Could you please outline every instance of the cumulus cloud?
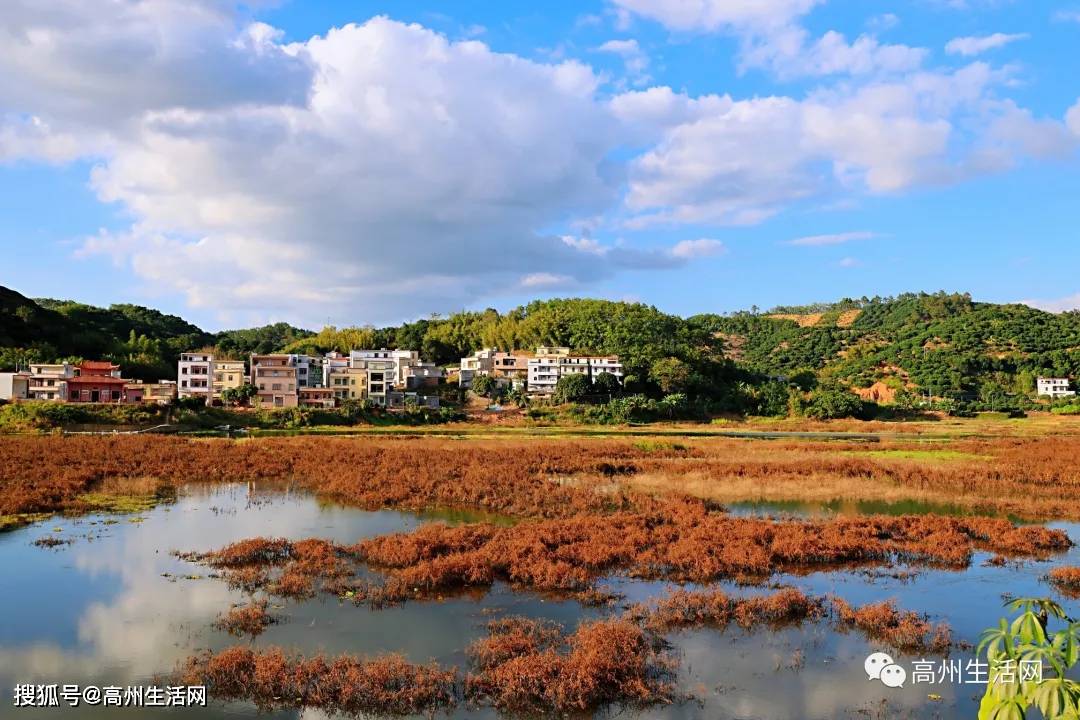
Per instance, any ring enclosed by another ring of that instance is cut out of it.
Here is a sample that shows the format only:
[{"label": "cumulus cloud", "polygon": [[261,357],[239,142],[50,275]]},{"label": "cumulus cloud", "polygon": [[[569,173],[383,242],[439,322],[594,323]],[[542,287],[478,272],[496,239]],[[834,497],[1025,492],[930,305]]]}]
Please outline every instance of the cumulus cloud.
[{"label": "cumulus cloud", "polygon": [[646,84],[649,79],[647,72],[650,62],[648,56],[641,48],[636,39],[614,39],[605,42],[598,47],[596,51],[618,55],[622,60],[626,71],[637,84]]},{"label": "cumulus cloud", "polygon": [[1019,301],[1023,304],[1045,311],[1055,313],[1080,310],[1080,293],[1055,299],[1031,299]]},{"label": "cumulus cloud", "polygon": [[671,249],[671,253],[674,257],[686,259],[701,257],[709,257],[719,255],[725,253],[725,245],[720,241],[715,239],[705,238],[679,241]]},{"label": "cumulus cloud", "polygon": [[617,6],[641,16],[657,21],[671,29],[683,31],[713,31],[731,29],[767,30],[785,26],[807,13],[825,0],[683,0],[675,2],[668,0],[614,0]]},{"label": "cumulus cloud", "polygon": [[811,44],[807,31],[800,28],[791,28],[781,34],[750,43],[743,50],[742,67],[763,67],[786,79],[805,76],[893,74],[906,72],[920,68],[928,54],[927,49],[898,44],[882,44],[873,36],[863,34],[850,44],[842,33],[830,30]]},{"label": "cumulus cloud", "polygon": [[[627,225],[638,229],[658,223],[710,223],[734,225],[757,223],[800,201],[849,192],[896,193],[915,186],[953,183],[975,175],[1007,169],[1024,157],[1063,157],[1075,150],[1075,137],[1060,120],[1040,118],[1006,100],[996,99],[994,90],[1006,83],[1009,75],[978,62],[953,71],[921,71],[856,85],[842,84],[812,92],[803,99],[779,96],[737,100],[727,96],[691,97],[655,88],[612,100],[613,111],[639,133],[656,138],[656,144],[631,162],[627,205],[632,214]],[[1080,123],[1080,109],[1067,117]]]},{"label": "cumulus cloud", "polygon": [[903,72],[918,67],[928,54],[925,49],[899,45],[881,44],[874,36],[862,35],[850,44],[841,33],[830,31],[812,42],[809,33],[799,25],[799,20],[825,0],[683,0],[679,2],[660,0],[614,0],[619,7],[662,24],[672,30],[727,33],[739,37],[741,46],[740,68],[767,68],[784,78],[841,74],[859,75],[883,72]]},{"label": "cumulus cloud", "polygon": [[[560,234],[586,225],[599,235],[661,223],[722,225],[758,223],[798,202],[864,193],[888,193],[1007,168],[1021,157],[1059,157],[1074,150],[1080,131],[1080,103],[1062,121],[1039,117],[998,95],[1009,75],[982,62],[954,70],[923,70],[923,50],[828,32],[815,41],[797,24],[818,0],[756,2],[617,0],[619,10],[661,21],[673,29],[733,32],[741,36],[742,59],[787,74],[846,76],[799,97],[698,95],[655,87],[603,97],[600,76],[580,61],[538,62],[380,17],[290,44],[272,27],[246,19],[229,0],[107,0],[91,5],[77,0],[10,0],[0,21],[0,161],[30,157],[56,162],[93,157],[92,186],[102,200],[117,204],[133,218],[130,227],[86,239],[81,254],[109,254],[150,285],[185,295],[191,305],[307,322],[333,316],[337,322],[397,320],[528,288],[578,287],[627,271],[671,269],[725,250],[720,240],[702,237],[664,246]],[[622,38],[601,45],[644,74],[647,61],[636,41]]]},{"label": "cumulus cloud", "polygon": [[959,55],[968,57],[978,55],[991,50],[1000,48],[1011,43],[1031,37],[1027,33],[1013,34],[995,33],[987,36],[974,36],[958,37],[951,40],[945,46],[946,54]]},{"label": "cumulus cloud", "polygon": [[851,232],[800,237],[786,242],[785,244],[796,246],[811,246],[809,247],[836,245],[848,243],[853,241],[871,239],[878,237],[877,233],[866,231]]}]

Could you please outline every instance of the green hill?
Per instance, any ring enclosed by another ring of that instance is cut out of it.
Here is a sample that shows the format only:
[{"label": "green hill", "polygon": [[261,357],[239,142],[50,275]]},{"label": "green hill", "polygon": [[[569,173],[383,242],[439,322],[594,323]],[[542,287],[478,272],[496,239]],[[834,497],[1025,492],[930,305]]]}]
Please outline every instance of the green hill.
[{"label": "green hill", "polygon": [[312,333],[283,324],[246,330],[209,333],[179,317],[137,305],[117,304],[102,308],[66,300],[30,299],[9,288],[0,287],[0,370],[10,370],[29,362],[68,359],[107,359],[122,364],[126,377],[150,380],[175,377],[177,361],[181,352],[218,344],[223,355],[243,356],[251,352],[268,352],[287,342]]},{"label": "green hill", "polygon": [[777,309],[767,313],[736,313],[728,316],[700,315],[689,319],[723,341],[729,355],[741,365],[762,375],[792,375],[809,369],[821,377],[865,387],[878,380],[909,384],[942,395],[972,394],[993,385],[1007,392],[1031,392],[1036,375],[1080,376],[1080,312],[1048,313],[1023,305],[1005,305],[975,302],[966,294],[922,294],[844,301],[832,305]]},{"label": "green hill", "polygon": [[559,299],[533,302],[504,313],[493,310],[455,313],[391,327],[326,328],[317,334],[282,323],[257,328],[208,333],[180,318],[140,306],[123,304],[100,308],[69,301],[33,300],[0,286],[0,369],[11,369],[18,362],[76,357],[111,359],[122,364],[133,378],[173,377],[179,352],[211,346],[222,356],[243,357],[252,352],[319,352],[363,346],[416,348],[427,359],[447,365],[483,346],[517,350],[542,344],[565,345],[579,351],[621,355],[629,380],[643,392],[683,392],[730,401],[739,383],[755,385],[770,378],[803,376],[846,386],[866,387],[878,381],[940,396],[1031,393],[1036,375],[1080,376],[1080,312],[1052,314],[1024,306],[975,302],[964,294],[907,294],[892,298],[872,298],[724,315],[704,314],[682,319],[643,304],[586,299]]}]

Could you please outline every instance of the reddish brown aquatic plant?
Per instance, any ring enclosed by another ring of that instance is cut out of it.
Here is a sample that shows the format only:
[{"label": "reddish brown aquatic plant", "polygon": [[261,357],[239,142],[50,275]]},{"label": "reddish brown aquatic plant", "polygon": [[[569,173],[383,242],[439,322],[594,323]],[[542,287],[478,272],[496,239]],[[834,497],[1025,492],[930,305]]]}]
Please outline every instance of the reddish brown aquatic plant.
[{"label": "reddish brown aquatic plant", "polygon": [[273,615],[267,612],[267,601],[254,601],[247,605],[241,605],[235,606],[221,616],[215,624],[216,627],[227,632],[231,635],[256,637],[264,632],[267,627],[278,621]]},{"label": "reddish brown aquatic plant", "polygon": [[1072,598],[1080,599],[1080,567],[1070,566],[1062,566],[1052,569],[1048,574],[1047,578],[1062,594]]},{"label": "reddish brown aquatic plant", "polygon": [[347,656],[332,657],[287,655],[281,648],[256,649],[234,646],[215,653],[206,653],[189,658],[179,671],[181,683],[207,685],[208,692],[217,698],[250,701],[265,709],[280,707],[318,707],[332,713],[359,714],[408,714],[431,713],[454,704],[456,673],[433,663],[425,665],[412,664],[396,654],[368,660]]},{"label": "reddish brown aquatic plant", "polygon": [[503,711],[560,713],[592,710],[611,703],[646,705],[672,701],[672,662],[660,654],[654,641],[637,624],[624,620],[607,620],[583,624],[567,638],[557,626],[523,618],[506,618],[489,623],[489,636],[468,648],[476,670],[466,678],[466,695],[473,701],[488,702]]},{"label": "reddish brown aquatic plant", "polygon": [[821,599],[813,598],[794,588],[784,588],[770,595],[733,598],[718,588],[699,591],[675,590],[652,605],[637,605],[628,609],[627,617],[641,623],[644,627],[658,634],[681,628],[706,626],[722,628],[733,622],[744,628],[749,629],[763,624],[773,628],[820,619],[824,613],[824,604]]},{"label": "reddish brown aquatic plant", "polygon": [[[1018,528],[1004,520],[934,516],[876,516],[807,521],[736,517],[710,511],[702,502],[667,500],[651,513],[631,512],[523,522],[508,527],[480,524],[453,527],[436,523],[405,533],[388,534],[344,548],[319,539],[295,542],[255,539],[193,557],[221,569],[226,576],[262,558],[281,572],[266,576],[263,585],[270,593],[304,596],[319,589],[378,605],[489,586],[498,579],[534,590],[569,593],[586,592],[599,577],[615,574],[703,583],[721,579],[762,579],[777,571],[803,572],[854,564],[887,563],[896,558],[963,569],[977,548],[1041,557],[1070,546],[1064,532],[1040,527]],[[363,562],[382,572],[382,582],[354,580],[357,563]],[[250,584],[258,579],[245,576],[233,584]]]},{"label": "reddish brown aquatic plant", "polygon": [[839,628],[856,628],[863,632],[868,638],[882,642],[900,651],[918,653],[924,652],[942,654],[948,651],[951,646],[951,630],[945,622],[934,625],[924,616],[911,611],[899,611],[891,600],[854,608],[841,598],[833,598],[833,611]]}]

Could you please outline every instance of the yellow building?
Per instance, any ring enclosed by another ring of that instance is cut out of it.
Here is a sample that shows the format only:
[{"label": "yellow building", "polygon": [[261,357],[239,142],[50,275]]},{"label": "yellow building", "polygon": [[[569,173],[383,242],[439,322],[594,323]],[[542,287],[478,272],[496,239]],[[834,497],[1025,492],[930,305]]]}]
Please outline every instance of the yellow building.
[{"label": "yellow building", "polygon": [[220,399],[224,390],[240,388],[246,381],[244,361],[224,360],[214,360],[213,365],[213,394],[215,398]]},{"label": "yellow building", "polygon": [[349,367],[339,368],[335,367],[328,373],[328,388],[333,390],[335,399],[339,401],[346,400],[364,400],[367,395],[367,369]]}]

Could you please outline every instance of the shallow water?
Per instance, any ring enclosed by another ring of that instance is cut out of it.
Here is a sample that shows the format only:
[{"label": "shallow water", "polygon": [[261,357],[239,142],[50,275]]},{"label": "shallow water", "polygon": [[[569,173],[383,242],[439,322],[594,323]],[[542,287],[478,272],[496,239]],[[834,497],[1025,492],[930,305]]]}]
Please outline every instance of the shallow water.
[{"label": "shallow water", "polygon": [[[368,512],[321,502],[308,495],[239,486],[186,488],[177,501],[136,516],[93,516],[53,519],[0,536],[0,686],[7,695],[0,716],[20,716],[11,704],[14,684],[149,685],[193,652],[243,642],[211,627],[220,614],[247,597],[213,578],[185,579],[186,575],[205,576],[208,569],[172,557],[171,550],[206,550],[252,536],[323,537],[347,544],[379,534],[412,529],[429,520],[463,522],[478,519],[468,513],[446,512],[422,516],[390,511]],[[974,717],[975,697],[983,688],[973,685],[913,685],[893,690],[866,678],[862,660],[877,647],[857,634],[838,635],[823,623],[778,631],[692,630],[670,637],[681,658],[679,687],[698,701],[621,714],[646,718],[707,718]],[[369,654],[400,652],[416,663],[431,659],[465,669],[464,647],[481,635],[487,620],[507,613],[548,618],[572,627],[582,619],[602,616],[605,611],[511,590],[499,583],[487,594],[373,610],[324,597],[302,602],[285,602],[276,612],[285,622],[271,626],[254,644],[283,646],[307,652]],[[904,566],[868,571],[825,572],[776,578],[816,594],[835,593],[856,604],[895,597],[901,607],[924,611],[952,625],[959,639],[972,641],[1001,615],[1001,595],[1057,595],[1040,580],[1051,564],[1030,562],[1004,567],[983,566],[987,556],[981,553],[964,573],[911,567],[915,574],[907,578]],[[150,717],[169,712],[171,717],[222,718],[257,714],[251,705],[211,703],[206,708],[182,710],[90,708],[21,711],[37,717],[62,716],[66,718]],[[634,602],[666,591],[666,584],[614,579],[607,583]],[[44,535],[75,540],[50,550],[30,544]],[[281,711],[271,717],[323,717],[318,711]],[[459,708],[455,717],[493,717],[496,713]],[[1080,552],[1075,548],[1052,561],[1080,564]],[[1059,524],[1078,540],[1080,525]],[[1065,601],[1070,612],[1080,615],[1080,602]],[[971,651],[956,650],[953,657],[967,661]],[[762,589],[732,589],[733,593],[750,594]]]}]

